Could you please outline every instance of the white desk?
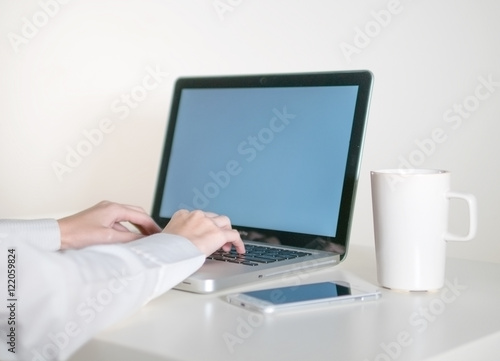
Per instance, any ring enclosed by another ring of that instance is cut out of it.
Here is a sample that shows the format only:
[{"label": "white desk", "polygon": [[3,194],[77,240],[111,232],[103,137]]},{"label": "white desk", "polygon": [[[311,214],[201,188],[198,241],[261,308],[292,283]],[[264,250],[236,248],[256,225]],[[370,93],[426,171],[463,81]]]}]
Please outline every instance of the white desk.
[{"label": "white desk", "polygon": [[[463,360],[500,360],[500,264],[453,259],[449,259],[447,265],[447,285],[440,291],[432,293],[406,293],[384,290],[380,300],[332,306],[325,308],[275,315],[270,317],[247,311],[226,303],[222,298],[226,292],[209,295],[198,295],[177,291],[171,291],[148,304],[134,316],[101,333],[74,355],[70,361],[107,361],[111,360],[132,361],[187,360],[191,361],[232,360],[306,360],[379,361],[402,360],[454,361]],[[307,273],[232,290],[230,291],[312,281],[359,278],[376,284],[376,272],[373,249],[353,246],[345,263],[333,269]]]}]

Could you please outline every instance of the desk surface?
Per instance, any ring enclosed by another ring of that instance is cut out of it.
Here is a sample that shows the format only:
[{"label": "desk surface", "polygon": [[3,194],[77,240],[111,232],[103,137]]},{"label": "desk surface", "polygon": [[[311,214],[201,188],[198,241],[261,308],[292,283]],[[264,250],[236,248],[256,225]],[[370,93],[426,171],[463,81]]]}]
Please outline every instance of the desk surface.
[{"label": "desk surface", "polygon": [[407,293],[382,289],[382,296],[379,300],[329,306],[310,310],[267,316],[241,309],[225,302],[222,297],[228,293],[251,289],[330,280],[366,281],[376,285],[376,268],[373,248],[352,247],[346,261],[331,269],[299,274],[210,295],[199,295],[173,290],[154,300],[133,316],[98,335],[72,357],[70,361],[131,360],[151,361],[168,360],[210,361],[235,360],[351,360],[355,361],[426,360],[430,361],[459,360],[498,360],[500,353],[500,264],[454,259],[447,259],[447,284],[440,291]]}]

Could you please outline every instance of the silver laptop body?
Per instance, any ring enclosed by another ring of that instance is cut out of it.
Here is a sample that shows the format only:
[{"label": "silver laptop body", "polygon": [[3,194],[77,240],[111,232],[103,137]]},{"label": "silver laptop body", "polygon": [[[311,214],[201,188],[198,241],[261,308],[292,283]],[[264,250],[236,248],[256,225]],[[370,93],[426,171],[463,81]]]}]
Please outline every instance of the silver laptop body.
[{"label": "silver laptop body", "polygon": [[[255,249],[256,255],[218,254],[208,258],[202,268],[175,288],[198,293],[208,293],[297,271],[335,265],[342,261],[346,255],[373,77],[369,70],[336,72],[179,78],[176,82],[157,185],[152,216],[163,227],[177,209],[201,209],[229,216],[234,228],[238,229],[249,251]],[[267,247],[270,254],[279,256],[274,260],[255,245]]]}]

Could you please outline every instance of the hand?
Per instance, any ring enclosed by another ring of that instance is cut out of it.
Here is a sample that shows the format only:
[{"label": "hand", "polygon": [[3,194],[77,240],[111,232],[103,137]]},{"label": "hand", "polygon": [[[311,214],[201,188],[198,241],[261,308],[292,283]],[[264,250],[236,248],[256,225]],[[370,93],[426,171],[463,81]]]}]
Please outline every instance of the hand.
[{"label": "hand", "polygon": [[233,244],[238,253],[245,253],[245,248],[238,231],[231,228],[231,224],[228,217],[198,210],[190,212],[186,210],[179,210],[173,216],[163,231],[165,233],[176,234],[184,237],[188,239],[203,253],[207,256],[211,254],[222,247],[225,251],[229,251]]},{"label": "hand", "polygon": [[[82,248],[90,245],[116,243],[129,242],[143,237],[143,236],[161,232],[161,229],[153,220],[142,208],[128,205],[123,205],[107,201],[102,201],[94,206],[77,214],[58,220],[61,236],[61,249]],[[124,226],[121,222],[128,222],[134,225],[141,233],[135,232]]]}]

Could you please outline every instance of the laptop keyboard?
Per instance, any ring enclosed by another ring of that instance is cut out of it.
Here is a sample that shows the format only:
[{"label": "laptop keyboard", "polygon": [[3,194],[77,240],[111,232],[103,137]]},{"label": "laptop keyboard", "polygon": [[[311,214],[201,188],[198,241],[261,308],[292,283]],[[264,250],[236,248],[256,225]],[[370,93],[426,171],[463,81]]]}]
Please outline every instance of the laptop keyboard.
[{"label": "laptop keyboard", "polygon": [[253,266],[292,259],[306,256],[312,254],[306,252],[256,245],[245,245],[246,253],[244,254],[238,254],[234,248],[229,252],[225,252],[221,249],[206,258],[208,259]]}]

